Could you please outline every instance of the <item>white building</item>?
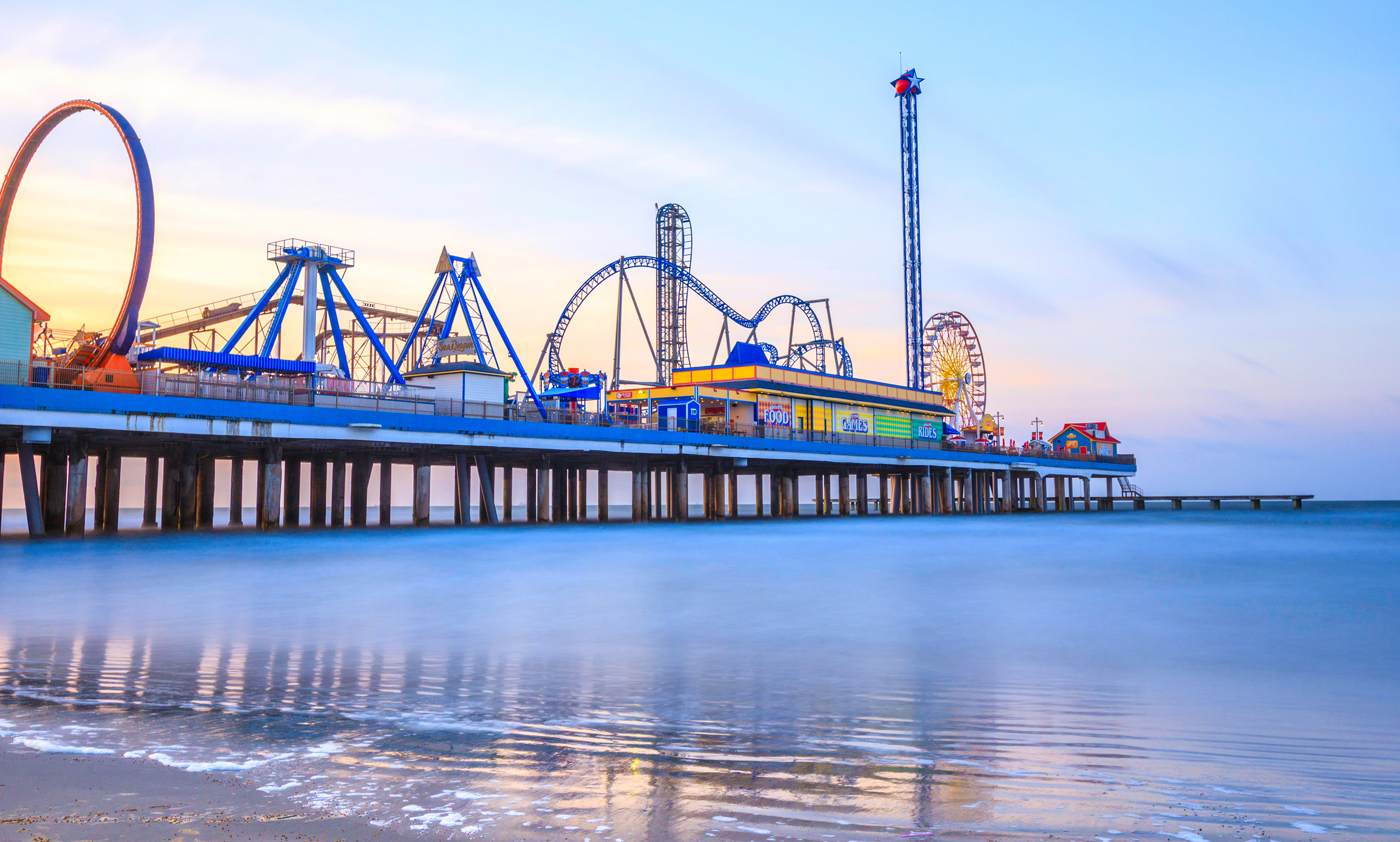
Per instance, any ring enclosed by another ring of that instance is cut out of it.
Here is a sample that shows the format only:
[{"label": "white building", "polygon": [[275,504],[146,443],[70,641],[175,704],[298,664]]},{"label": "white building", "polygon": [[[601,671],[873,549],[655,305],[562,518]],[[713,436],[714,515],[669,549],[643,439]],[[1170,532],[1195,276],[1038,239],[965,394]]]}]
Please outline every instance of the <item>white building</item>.
[{"label": "white building", "polygon": [[431,392],[432,398],[499,404],[505,404],[508,400],[509,383],[512,375],[476,362],[462,361],[458,362],[445,362],[416,369],[403,375],[408,385]]}]

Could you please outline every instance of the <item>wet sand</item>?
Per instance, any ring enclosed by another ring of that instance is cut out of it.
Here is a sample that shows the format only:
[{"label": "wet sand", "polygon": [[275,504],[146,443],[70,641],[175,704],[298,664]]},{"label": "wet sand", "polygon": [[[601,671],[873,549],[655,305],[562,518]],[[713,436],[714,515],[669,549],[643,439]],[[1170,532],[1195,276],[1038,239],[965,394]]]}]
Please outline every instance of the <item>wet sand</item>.
[{"label": "wet sand", "polygon": [[160,840],[304,840],[308,842],[391,842],[408,838],[390,830],[378,828],[361,819],[313,813],[227,775],[189,773],[144,760],[102,756],[45,753],[0,747],[0,840],[68,842],[122,840],[132,842],[156,842]]}]

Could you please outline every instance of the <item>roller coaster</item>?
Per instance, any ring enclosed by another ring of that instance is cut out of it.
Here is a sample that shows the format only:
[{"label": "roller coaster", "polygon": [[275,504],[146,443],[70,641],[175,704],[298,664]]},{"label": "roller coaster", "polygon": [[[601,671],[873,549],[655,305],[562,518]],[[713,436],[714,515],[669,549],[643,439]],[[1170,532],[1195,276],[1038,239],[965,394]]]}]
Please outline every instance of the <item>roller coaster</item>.
[{"label": "roller coaster", "polygon": [[[724,317],[711,364],[718,360],[719,347],[729,339],[730,321],[750,331],[747,341],[761,346],[771,364],[826,372],[828,350],[834,355],[838,373],[851,378],[854,364],[842,340],[827,336],[811,301],[794,295],[780,295],[766,301],[750,316],[745,316],[692,274],[688,266],[692,252],[690,219],[682,207],[671,203],[657,210],[657,255],[623,256],[597,270],[572,294],[544,345],[531,379],[541,378],[541,365],[547,362],[541,384],[564,371],[563,346],[567,330],[588,297],[614,276],[619,276],[613,382],[620,383],[620,353],[624,290],[629,294],[655,367],[655,381],[635,381],[647,385],[666,385],[673,370],[689,366],[686,308],[687,293],[692,291]],[[793,322],[801,312],[813,338],[808,342],[794,343],[790,328],[788,351],[781,358],[775,345],[757,341],[757,327],[769,316],[781,306],[791,305]],[[653,347],[626,272],[630,269],[654,270],[657,277],[657,343]]]},{"label": "roller coaster", "polygon": [[61,372],[86,371],[92,382],[96,382],[96,371],[115,367],[118,373],[131,377],[125,358],[136,337],[138,312],[144,296],[152,263],[154,240],[154,191],[146,153],[132,125],[115,108],[90,100],[71,100],[60,105],[41,118],[21,144],[0,188],[0,268],[3,264],[5,236],[14,202],[24,175],[33,157],[49,134],[67,118],[85,111],[92,111],[107,119],[120,134],[132,168],[136,192],[136,246],[127,288],[112,328],[107,334],[77,332],[77,340],[65,353]]}]

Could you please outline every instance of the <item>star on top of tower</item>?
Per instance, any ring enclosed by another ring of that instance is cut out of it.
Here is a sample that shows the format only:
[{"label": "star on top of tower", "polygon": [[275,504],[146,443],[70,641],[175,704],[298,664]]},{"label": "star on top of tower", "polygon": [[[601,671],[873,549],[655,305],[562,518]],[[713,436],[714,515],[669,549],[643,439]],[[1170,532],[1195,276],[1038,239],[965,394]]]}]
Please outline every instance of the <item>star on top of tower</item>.
[{"label": "star on top of tower", "polygon": [[921,83],[924,79],[917,76],[915,69],[911,68],[890,83],[895,88],[896,96],[902,96],[908,94],[916,95],[921,93]]}]

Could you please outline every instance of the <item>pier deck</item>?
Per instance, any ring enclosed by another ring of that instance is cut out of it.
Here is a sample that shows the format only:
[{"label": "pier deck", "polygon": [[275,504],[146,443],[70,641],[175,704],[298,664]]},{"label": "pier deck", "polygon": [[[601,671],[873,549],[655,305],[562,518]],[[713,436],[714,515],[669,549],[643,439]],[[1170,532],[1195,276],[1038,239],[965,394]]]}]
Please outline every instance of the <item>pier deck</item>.
[{"label": "pier deck", "polygon": [[[88,487],[96,529],[113,531],[121,505],[123,460],[145,459],[144,525],[174,530],[212,527],[215,482],[230,495],[231,525],[242,525],[244,462],[256,461],[258,527],[300,526],[304,498],[311,503],[310,525],[368,525],[371,474],[379,475],[380,522],[386,522],[393,464],[412,464],[414,521],[426,524],[431,501],[430,470],[434,465],[454,468],[455,521],[469,523],[475,499],[480,523],[511,521],[519,505],[498,506],[497,500],[518,500],[512,488],[521,471],[527,487],[525,521],[566,522],[581,520],[596,501],[600,520],[608,519],[609,473],[631,473],[632,520],[690,519],[691,474],[699,474],[704,518],[737,517],[739,482],[754,483],[759,516],[784,517],[797,515],[799,478],[814,482],[818,515],[987,513],[1063,509],[1078,496],[1088,509],[1090,479],[1132,477],[1137,467],[1131,456],[1091,458],[969,450],[944,443],[825,433],[730,434],[378,410],[371,405],[322,406],[0,385],[0,434],[6,453],[19,453],[30,534],[83,534],[89,509]],[[310,489],[301,489],[301,462],[312,465]],[[587,501],[590,471],[602,500]],[[93,456],[96,481],[86,479]],[[1077,479],[1084,494],[1072,494]],[[1046,499],[1052,481],[1056,497]]]}]

